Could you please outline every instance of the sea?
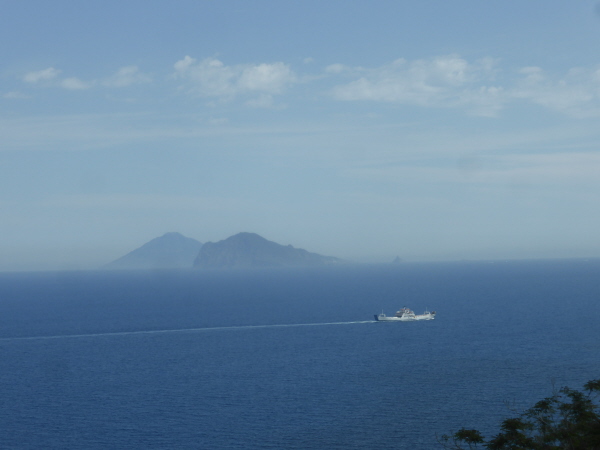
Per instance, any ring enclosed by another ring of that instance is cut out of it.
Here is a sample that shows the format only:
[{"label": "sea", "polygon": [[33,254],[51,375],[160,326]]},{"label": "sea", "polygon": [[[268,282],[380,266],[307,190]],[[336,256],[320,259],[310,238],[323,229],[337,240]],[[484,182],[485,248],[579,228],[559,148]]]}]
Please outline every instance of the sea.
[{"label": "sea", "polygon": [[[442,448],[437,439],[464,427],[477,429],[489,437],[498,431],[501,420],[513,417],[563,385],[578,389],[588,380],[600,378],[600,259],[537,261],[414,263],[299,269],[145,271],[0,272],[0,449],[406,449],[425,450]],[[436,320],[398,323],[375,323],[373,316],[383,311],[388,315],[405,306],[419,312],[436,310]]]}]

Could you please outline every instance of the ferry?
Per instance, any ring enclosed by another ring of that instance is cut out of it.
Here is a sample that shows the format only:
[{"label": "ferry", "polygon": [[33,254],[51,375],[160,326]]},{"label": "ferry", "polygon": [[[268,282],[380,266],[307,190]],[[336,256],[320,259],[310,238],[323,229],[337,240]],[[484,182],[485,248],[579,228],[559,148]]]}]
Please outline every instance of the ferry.
[{"label": "ferry", "polygon": [[435,311],[430,312],[426,310],[423,314],[416,315],[412,310],[406,307],[403,307],[392,316],[386,316],[383,312],[374,316],[376,321],[406,321],[429,320],[434,320],[436,313]]}]

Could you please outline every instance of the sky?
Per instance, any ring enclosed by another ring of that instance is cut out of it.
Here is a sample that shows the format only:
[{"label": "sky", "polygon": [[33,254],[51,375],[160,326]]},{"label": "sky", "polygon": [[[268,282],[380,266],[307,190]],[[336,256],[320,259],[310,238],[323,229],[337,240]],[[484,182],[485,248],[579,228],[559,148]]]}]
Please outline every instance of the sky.
[{"label": "sky", "polygon": [[275,242],[359,262],[389,262],[397,256],[408,261],[600,257],[600,3],[586,0],[427,0],[415,1],[309,0],[102,0],[0,0],[0,270],[94,269],[167,232],[176,231],[203,242],[217,242],[241,231],[254,232]]}]

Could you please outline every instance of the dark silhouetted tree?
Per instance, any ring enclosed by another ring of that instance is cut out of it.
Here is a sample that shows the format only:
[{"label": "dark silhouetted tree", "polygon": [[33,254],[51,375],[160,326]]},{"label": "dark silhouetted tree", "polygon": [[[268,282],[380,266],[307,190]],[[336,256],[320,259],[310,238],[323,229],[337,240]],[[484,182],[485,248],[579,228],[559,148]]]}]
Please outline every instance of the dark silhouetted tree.
[{"label": "dark silhouetted tree", "polygon": [[440,441],[444,448],[458,450],[474,449],[511,450],[600,450],[600,420],[598,400],[600,396],[600,379],[587,382],[582,391],[574,390],[567,387],[561,388],[551,396],[537,402],[534,406],[515,418],[510,418],[503,421],[500,428],[500,433],[486,441],[478,430],[464,428],[451,435],[443,435]]}]

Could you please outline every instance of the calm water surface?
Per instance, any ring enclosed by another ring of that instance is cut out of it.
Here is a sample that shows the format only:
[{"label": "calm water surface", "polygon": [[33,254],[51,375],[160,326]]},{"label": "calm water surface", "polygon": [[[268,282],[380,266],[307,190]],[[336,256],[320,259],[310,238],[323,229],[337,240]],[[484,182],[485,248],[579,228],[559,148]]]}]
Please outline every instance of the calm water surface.
[{"label": "calm water surface", "polygon": [[[436,436],[466,426],[493,433],[501,419],[510,415],[505,401],[522,410],[551,391],[553,384],[578,388],[589,379],[600,378],[600,261],[556,261],[552,262],[467,263],[351,267],[323,270],[224,272],[81,272],[0,274],[0,448],[92,448],[329,449],[436,449]],[[426,308],[439,312],[435,321],[412,323],[371,323],[372,315],[383,310],[389,314],[406,305],[419,313]]]}]

